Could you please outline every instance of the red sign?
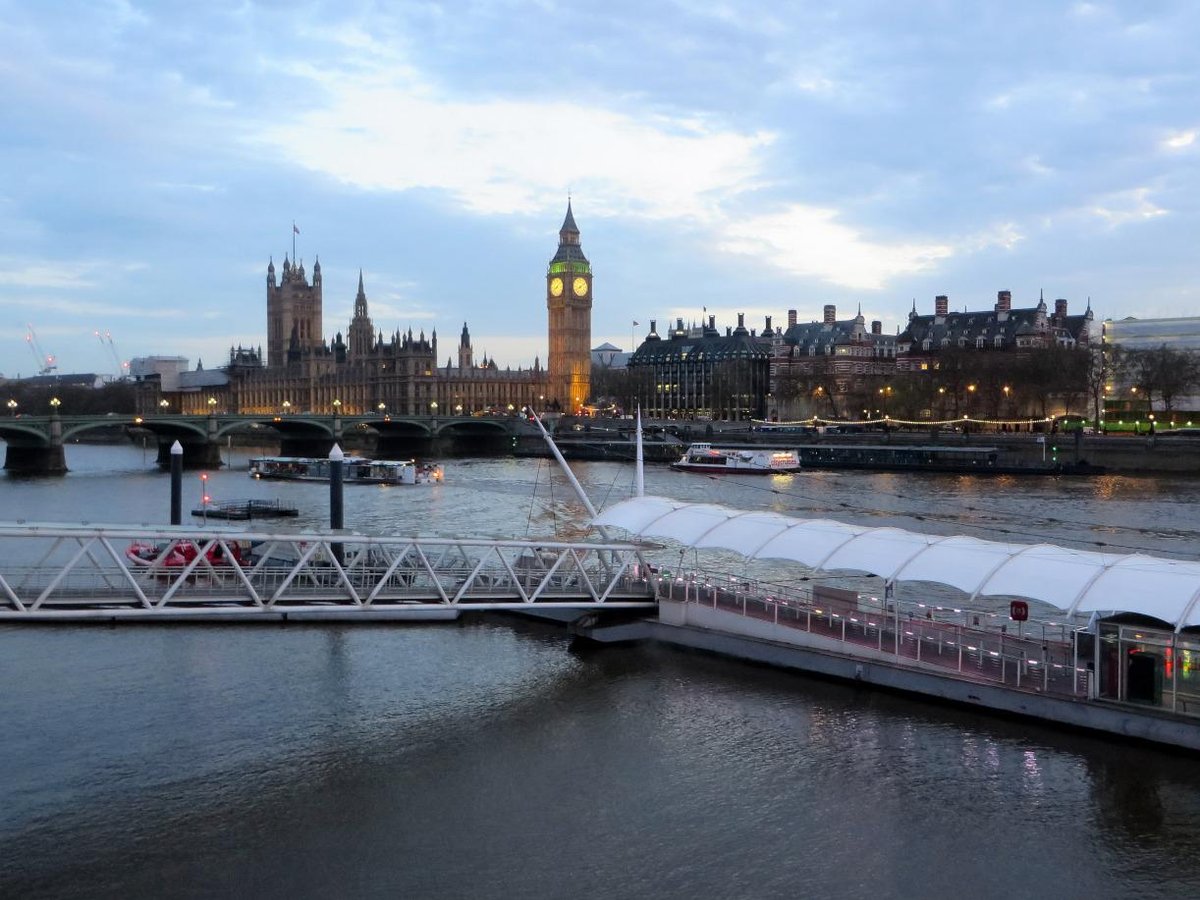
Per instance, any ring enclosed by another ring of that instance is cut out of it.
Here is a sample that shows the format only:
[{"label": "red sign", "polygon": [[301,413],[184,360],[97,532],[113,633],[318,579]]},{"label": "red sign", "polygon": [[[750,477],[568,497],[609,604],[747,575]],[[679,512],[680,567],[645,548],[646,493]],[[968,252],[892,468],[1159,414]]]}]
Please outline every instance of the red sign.
[{"label": "red sign", "polygon": [[1028,618],[1028,606],[1027,602],[1020,600],[1015,600],[1010,602],[1010,619],[1019,622],[1025,622]]}]

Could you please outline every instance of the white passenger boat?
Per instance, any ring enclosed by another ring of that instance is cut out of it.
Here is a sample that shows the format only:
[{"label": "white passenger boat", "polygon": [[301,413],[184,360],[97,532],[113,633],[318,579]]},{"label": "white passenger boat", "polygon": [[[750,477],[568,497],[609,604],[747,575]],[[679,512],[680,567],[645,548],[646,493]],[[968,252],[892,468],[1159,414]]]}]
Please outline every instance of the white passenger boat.
[{"label": "white passenger boat", "polygon": [[[421,464],[413,460],[378,460],[347,455],[343,461],[343,484],[420,484],[442,482],[444,475],[441,465]],[[329,458],[287,457],[253,457],[249,464],[249,473],[253,478],[310,481],[330,481],[331,464]]]},{"label": "white passenger boat", "polygon": [[797,472],[801,467],[797,451],[789,449],[741,448],[715,448],[709,443],[695,443],[689,446],[683,457],[671,466],[676,469],[709,473],[774,474]]}]

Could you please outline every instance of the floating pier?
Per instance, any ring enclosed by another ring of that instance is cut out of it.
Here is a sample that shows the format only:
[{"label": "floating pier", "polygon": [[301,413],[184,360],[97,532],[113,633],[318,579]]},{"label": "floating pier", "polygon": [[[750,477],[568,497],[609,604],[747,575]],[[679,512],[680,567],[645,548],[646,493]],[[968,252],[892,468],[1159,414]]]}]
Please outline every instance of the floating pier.
[{"label": "floating pier", "polygon": [[294,517],[298,516],[298,507],[284,505],[280,500],[244,499],[207,504],[191,510],[191,515],[198,517],[227,520],[243,520]]}]

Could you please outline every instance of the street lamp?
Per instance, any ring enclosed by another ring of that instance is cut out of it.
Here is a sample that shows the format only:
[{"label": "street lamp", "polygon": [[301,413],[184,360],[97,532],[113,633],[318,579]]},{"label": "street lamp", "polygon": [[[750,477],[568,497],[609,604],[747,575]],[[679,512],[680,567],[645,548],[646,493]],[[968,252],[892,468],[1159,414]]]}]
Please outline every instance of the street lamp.
[{"label": "street lamp", "polygon": [[380,402],[377,406],[378,411],[381,415],[385,413],[387,407],[384,402]]},{"label": "street lamp", "polygon": [[461,403],[457,403],[454,408],[456,415],[461,415],[463,407]]},{"label": "street lamp", "polygon": [[215,407],[217,402],[215,397],[210,396],[207,401],[210,413],[211,414],[215,411]]},{"label": "street lamp", "polygon": [[18,402],[14,399],[10,399],[7,403],[7,407],[8,407],[10,411],[10,415],[15,417],[18,406]]},{"label": "street lamp", "polygon": [[49,402],[53,413],[57,413],[58,409],[61,404],[60,398],[56,397],[52,397]]},{"label": "street lamp", "polygon": [[169,401],[164,398],[160,400],[159,405],[160,408],[163,413],[166,413],[169,406]]},{"label": "street lamp", "polygon": [[283,412],[285,415],[289,413],[291,406],[290,400],[283,400],[281,405]]},{"label": "street lamp", "polygon": [[332,402],[332,406],[334,407],[334,414],[340,414],[340,410],[342,403],[340,400],[335,398]]},{"label": "street lamp", "polygon": [[430,406],[431,414],[436,415],[438,408],[438,404],[436,400],[430,402]]}]

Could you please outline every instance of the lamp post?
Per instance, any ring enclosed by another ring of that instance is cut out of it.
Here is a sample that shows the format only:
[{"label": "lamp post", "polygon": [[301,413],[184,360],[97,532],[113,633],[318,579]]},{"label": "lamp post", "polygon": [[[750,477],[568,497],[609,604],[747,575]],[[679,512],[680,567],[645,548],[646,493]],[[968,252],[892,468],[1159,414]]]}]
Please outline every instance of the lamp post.
[{"label": "lamp post", "polygon": [[210,416],[215,413],[215,407],[217,402],[215,397],[210,396],[207,401]]},{"label": "lamp post", "polygon": [[57,397],[52,397],[49,402],[52,409],[52,415],[57,415],[59,408],[61,405],[61,400]]},{"label": "lamp post", "polygon": [[285,415],[289,414],[291,406],[290,401],[285,399],[281,403],[283,414]]},{"label": "lamp post", "polygon": [[461,415],[463,407],[461,403],[457,403],[454,408],[456,415]]},{"label": "lamp post", "polygon": [[18,406],[18,402],[14,399],[10,399],[7,403],[7,406],[10,411],[10,415],[15,417]]},{"label": "lamp post", "polygon": [[436,400],[430,402],[430,412],[432,416],[437,416],[438,404]]},{"label": "lamp post", "polygon": [[162,414],[166,414],[168,410],[169,406],[169,401],[164,398],[159,401],[160,410]]},{"label": "lamp post", "polygon": [[340,414],[342,403],[340,400],[335,398],[332,402],[333,407],[335,415]]}]

